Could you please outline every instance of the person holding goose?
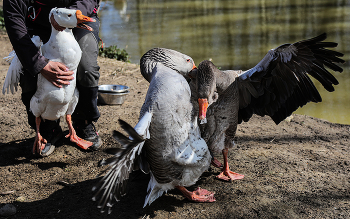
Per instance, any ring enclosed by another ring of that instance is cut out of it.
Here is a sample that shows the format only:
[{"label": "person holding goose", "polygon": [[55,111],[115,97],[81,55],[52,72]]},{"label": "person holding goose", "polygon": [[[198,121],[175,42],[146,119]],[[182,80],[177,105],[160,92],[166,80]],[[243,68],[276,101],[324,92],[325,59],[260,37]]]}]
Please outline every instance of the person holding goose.
[{"label": "person holding goose", "polygon": [[[99,0],[74,1],[62,0],[52,1],[44,0],[32,1],[4,0],[3,5],[5,24],[9,38],[18,57],[23,67],[23,71],[20,77],[19,83],[22,90],[22,102],[26,107],[28,118],[28,123],[32,128],[36,129],[36,118],[31,110],[31,99],[37,91],[37,82],[39,74],[55,87],[60,88],[69,84],[76,79],[76,86],[80,93],[78,103],[72,116],[72,122],[78,136],[93,143],[88,149],[97,150],[102,144],[102,140],[98,135],[95,127],[93,123],[97,121],[100,116],[97,106],[97,97],[99,74],[99,67],[97,63],[98,49],[98,42],[99,20],[97,14],[99,4]],[[56,7],[79,10],[84,15],[93,18],[96,22],[89,22],[84,24],[91,27],[93,31],[85,29],[77,28],[72,29],[75,38],[79,45],[82,52],[81,59],[77,67],[77,71],[76,78],[73,77],[73,71],[67,66],[60,61],[50,60],[50,57],[45,57],[31,40],[32,35],[38,35],[44,44],[49,41],[51,33],[51,27],[60,32],[66,28],[57,23],[53,16],[48,17],[51,9]],[[52,153],[52,147],[61,135],[62,131],[58,120],[53,121],[49,120],[41,121],[39,129],[40,133],[47,142],[45,147],[41,152],[41,156],[47,156]]]}]

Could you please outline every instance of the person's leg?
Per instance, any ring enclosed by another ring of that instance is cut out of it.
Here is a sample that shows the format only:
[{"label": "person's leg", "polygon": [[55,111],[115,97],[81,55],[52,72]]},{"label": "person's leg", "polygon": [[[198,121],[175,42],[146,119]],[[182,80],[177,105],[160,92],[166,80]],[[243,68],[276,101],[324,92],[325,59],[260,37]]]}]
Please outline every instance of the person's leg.
[{"label": "person's leg", "polygon": [[27,113],[28,123],[31,127],[32,128],[35,130],[35,117],[30,110],[30,101],[32,97],[35,93],[37,88],[37,77],[33,77],[28,71],[27,73],[25,69],[23,73],[24,74],[20,74],[20,86],[22,91],[21,98],[23,104],[25,105]]},{"label": "person's leg", "polygon": [[95,30],[92,32],[82,29],[77,28],[73,29],[73,33],[82,51],[82,57],[77,70],[77,88],[79,92],[79,101],[72,116],[73,124],[77,132],[78,136],[86,140],[93,142],[93,145],[89,148],[96,150],[102,145],[102,141],[97,132],[93,122],[97,121],[100,115],[97,105],[98,86],[99,76],[100,78],[99,70],[100,68],[97,63],[98,51],[98,44],[99,40],[98,36],[99,26],[99,19],[95,16],[96,22],[92,23],[85,23]]}]

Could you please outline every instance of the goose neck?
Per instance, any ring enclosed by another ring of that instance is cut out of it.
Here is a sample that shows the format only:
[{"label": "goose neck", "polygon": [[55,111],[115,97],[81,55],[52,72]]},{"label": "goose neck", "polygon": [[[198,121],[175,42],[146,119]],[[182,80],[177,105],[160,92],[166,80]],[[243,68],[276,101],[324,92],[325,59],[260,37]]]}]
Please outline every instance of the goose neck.
[{"label": "goose neck", "polygon": [[71,35],[73,36],[72,30],[68,28],[67,28],[62,31],[60,31],[56,30],[53,26],[51,29],[51,36],[54,37],[68,37],[66,36]]},{"label": "goose neck", "polygon": [[217,91],[220,93],[227,89],[234,80],[234,78],[227,74],[219,70],[217,70],[216,72],[215,70],[215,75]]},{"label": "goose neck", "polygon": [[158,63],[153,60],[149,59],[144,59],[146,60],[142,60],[141,63],[140,67],[141,73],[145,79],[149,82],[151,81],[153,69],[156,67],[157,64]]}]

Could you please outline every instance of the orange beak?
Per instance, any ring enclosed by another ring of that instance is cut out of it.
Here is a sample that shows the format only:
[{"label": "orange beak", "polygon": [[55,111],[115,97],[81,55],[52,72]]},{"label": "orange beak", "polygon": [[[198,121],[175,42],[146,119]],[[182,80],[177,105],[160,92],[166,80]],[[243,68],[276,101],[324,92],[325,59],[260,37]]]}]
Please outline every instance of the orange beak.
[{"label": "orange beak", "polygon": [[188,74],[189,78],[194,78],[191,73],[192,72],[194,72],[192,70],[197,69],[198,68],[194,65],[196,64],[193,64],[193,67],[191,71],[189,74],[189,76]]},{"label": "orange beak", "polygon": [[200,120],[204,120],[206,118],[206,114],[208,106],[208,102],[207,99],[203,99],[199,98],[198,100],[199,106],[199,118]]},{"label": "orange beak", "polygon": [[77,27],[91,31],[93,31],[93,28],[90,27],[82,23],[87,22],[95,22],[95,19],[89,17],[82,14],[83,13],[79,10],[76,11],[77,23]]},{"label": "orange beak", "polygon": [[193,63],[193,67],[192,70],[195,69],[197,69],[196,65]]}]

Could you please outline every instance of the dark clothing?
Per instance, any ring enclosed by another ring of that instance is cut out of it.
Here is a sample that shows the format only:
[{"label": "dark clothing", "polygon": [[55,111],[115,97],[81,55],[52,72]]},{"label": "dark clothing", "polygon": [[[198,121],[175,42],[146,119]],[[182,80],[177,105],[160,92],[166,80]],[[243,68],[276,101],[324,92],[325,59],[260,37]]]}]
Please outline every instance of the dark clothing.
[{"label": "dark clothing", "polygon": [[[31,0],[3,0],[3,6],[5,25],[10,40],[18,57],[24,68],[28,70],[33,76],[36,75],[46,66],[47,62],[35,46],[30,39],[32,35],[37,35],[42,39],[44,43],[47,42],[51,33],[51,26],[49,22],[49,12],[54,7],[64,7],[81,10],[84,15],[91,16],[96,15],[99,1],[89,0],[83,0],[79,1],[75,0],[33,0],[33,5]],[[29,13],[28,10],[29,7],[33,7]],[[35,11],[35,18],[33,11]]]},{"label": "dark clothing", "polygon": [[99,19],[96,15],[91,17],[96,20],[96,22],[86,23],[85,24],[90,26],[94,30],[92,32],[84,29],[78,28],[73,28],[73,33],[82,51],[82,55],[77,71],[77,83],[82,86],[87,87],[97,87],[100,75],[99,72],[100,67],[98,66],[97,59],[99,50],[98,46],[99,38],[99,33],[100,23]]},{"label": "dark clothing", "polygon": [[90,124],[93,120],[95,123],[100,116],[100,115],[99,111],[94,109],[97,109],[97,105],[98,87],[84,87],[78,84],[77,83],[77,87],[78,89],[80,94],[84,94],[83,95],[79,95],[79,100],[72,117],[73,122],[79,120],[85,121],[86,120],[90,122]]},{"label": "dark clothing", "polygon": [[92,23],[85,23],[94,29],[93,33],[85,29],[75,28],[73,29],[73,33],[82,51],[82,55],[77,71],[77,88],[79,92],[79,100],[72,117],[73,120],[79,119],[80,120],[96,121],[100,116],[97,106],[98,87],[99,77],[100,77],[99,70],[100,68],[97,62],[98,52],[98,44],[99,38],[98,33],[100,25],[99,20],[97,16],[91,16],[97,21]]},{"label": "dark clothing", "polygon": [[49,21],[49,13],[53,7],[62,7],[80,10],[84,15],[95,18],[96,22],[92,23],[85,23],[95,30],[92,32],[78,28],[73,28],[73,33],[81,48],[82,52],[82,58],[77,70],[77,87],[79,91],[79,102],[72,117],[90,121],[96,121],[100,115],[97,106],[97,89],[99,77],[99,67],[97,63],[99,36],[98,38],[99,24],[99,20],[97,14],[97,10],[99,6],[99,0],[7,0],[3,0],[3,6],[5,25],[9,38],[17,55],[23,66],[24,72],[21,76],[20,81],[20,85],[22,89],[22,101],[26,107],[28,115],[28,122],[34,128],[35,122],[35,118],[30,111],[29,106],[31,97],[33,96],[37,88],[37,74],[46,66],[48,62],[45,57],[41,55],[39,51],[30,39],[34,35],[38,35],[44,43],[48,41],[51,34],[51,25]]},{"label": "dark clothing", "polygon": [[16,53],[24,68],[28,70],[33,76],[38,74],[47,64],[47,62],[44,57],[40,54],[38,49],[32,42],[26,26],[26,22],[27,10],[29,4],[29,0],[17,0],[19,1],[3,0],[3,9],[4,15],[5,25],[9,38]]}]

